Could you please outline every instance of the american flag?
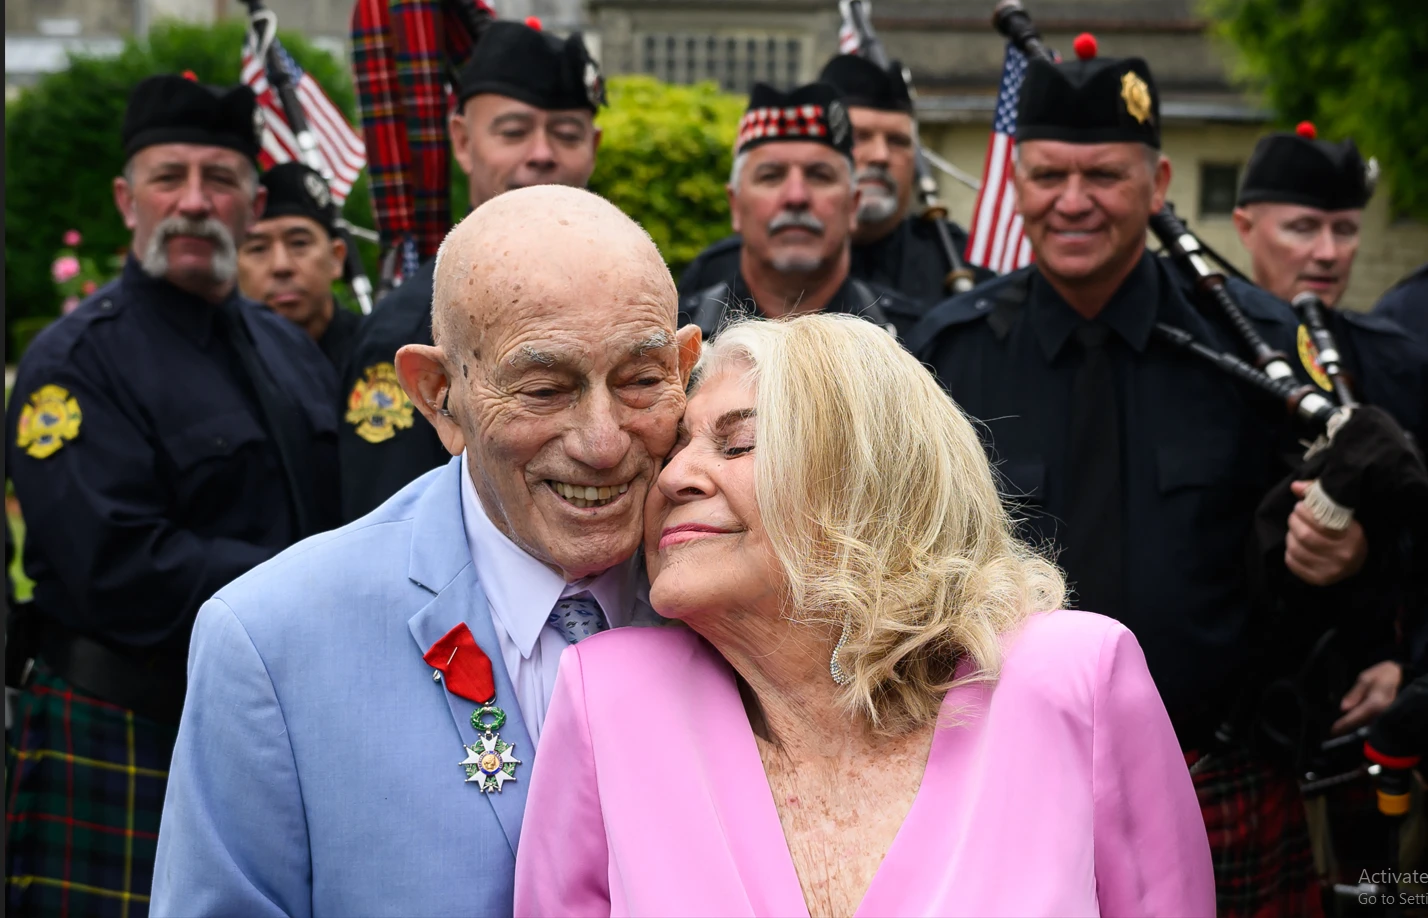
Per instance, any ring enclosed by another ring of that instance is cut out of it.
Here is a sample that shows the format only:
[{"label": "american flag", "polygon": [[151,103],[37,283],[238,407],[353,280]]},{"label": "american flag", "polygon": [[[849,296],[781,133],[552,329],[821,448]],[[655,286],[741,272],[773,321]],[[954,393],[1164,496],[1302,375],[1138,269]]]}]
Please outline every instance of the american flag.
[{"label": "american flag", "polygon": [[1001,79],[984,172],[969,234],[969,242],[965,256],[969,262],[1000,273],[1006,273],[1028,265],[1032,260],[1031,248],[1024,236],[1021,217],[1015,213],[1015,199],[1012,187],[1013,154],[1019,94],[1027,66],[1025,55],[1008,43]]},{"label": "american flag", "polygon": [[[840,0],[839,4],[840,14],[840,27],[838,35],[839,49],[839,54],[859,54],[862,50],[861,37],[853,22],[851,3],[847,0]],[[862,7],[864,15],[870,15],[871,3],[865,0]]]},{"label": "american flag", "polygon": [[[332,177],[330,188],[334,199],[339,205],[344,202],[366,162],[365,149],[361,137],[353,130],[340,110],[329,99],[315,80],[299,68],[295,60],[278,44],[273,48],[284,62],[293,82],[306,119]],[[253,89],[266,124],[263,134],[260,164],[266,169],[276,164],[302,158],[297,140],[288,122],[276,93],[269,83],[265,69],[254,55],[250,44],[245,42],[241,67],[241,81]]]},{"label": "american flag", "polygon": [[855,54],[859,52],[861,44],[858,34],[851,22],[845,17],[842,22],[838,35],[839,43],[839,53],[844,54]]}]

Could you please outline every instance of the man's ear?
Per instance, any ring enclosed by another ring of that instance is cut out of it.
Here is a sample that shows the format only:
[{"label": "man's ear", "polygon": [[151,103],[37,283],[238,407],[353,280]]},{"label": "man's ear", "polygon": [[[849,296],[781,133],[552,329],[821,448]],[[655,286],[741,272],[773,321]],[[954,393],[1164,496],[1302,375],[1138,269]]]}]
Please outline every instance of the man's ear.
[{"label": "man's ear", "polygon": [[1232,212],[1232,219],[1242,243],[1247,245],[1250,232],[1254,224],[1254,218],[1246,207],[1236,207]]},{"label": "man's ear", "polygon": [[1167,196],[1172,174],[1172,167],[1168,157],[1161,155],[1158,160],[1154,175],[1154,189],[1151,208],[1151,213],[1158,213],[1163,207]]},{"label": "man's ear", "polygon": [[265,211],[268,194],[268,188],[260,184],[256,188],[248,223],[249,227],[260,221]]},{"label": "man's ear", "polygon": [[598,152],[599,147],[603,137],[603,130],[598,126],[593,126],[593,145],[592,152]]},{"label": "man's ear", "polygon": [[853,189],[851,206],[850,211],[850,216],[849,233],[856,232],[859,224],[858,215],[862,194],[861,187],[854,187]]},{"label": "man's ear", "polygon": [[449,410],[450,380],[444,361],[444,352],[437,346],[408,344],[399,349],[395,358],[395,363],[398,379],[409,400],[434,427],[444,447],[453,455],[460,455],[465,448],[464,433],[456,418]]},{"label": "man's ear", "polygon": [[133,191],[128,181],[122,175],[113,179],[113,190],[116,207],[122,215],[126,228],[131,231],[136,227]]},{"label": "man's ear", "polygon": [[345,241],[339,236],[333,236],[330,241],[331,253],[333,260],[333,273],[330,281],[335,282],[341,279],[344,272],[347,249]]},{"label": "man's ear", "polygon": [[734,233],[741,233],[740,219],[738,210],[736,206],[736,191],[732,184],[726,184],[725,188],[726,192],[726,196],[731,216],[731,227]]},{"label": "man's ear", "polygon": [[697,325],[691,324],[678,330],[676,337],[679,356],[678,360],[681,385],[687,387],[694,367],[697,362],[702,351],[702,331]]},{"label": "man's ear", "polygon": [[466,123],[463,110],[459,109],[450,115],[448,125],[453,156],[463,171],[469,176],[473,168],[470,156],[470,144],[466,129]]}]

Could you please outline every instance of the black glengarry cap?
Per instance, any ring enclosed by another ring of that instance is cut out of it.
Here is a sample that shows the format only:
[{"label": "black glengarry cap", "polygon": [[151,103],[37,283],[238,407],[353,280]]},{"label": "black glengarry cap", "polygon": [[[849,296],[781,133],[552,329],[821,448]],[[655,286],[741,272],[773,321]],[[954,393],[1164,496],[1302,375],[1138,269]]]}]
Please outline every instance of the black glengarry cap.
[{"label": "black glengarry cap", "polygon": [[605,103],[604,83],[599,67],[589,53],[580,34],[576,32],[564,40],[523,23],[498,20],[487,28],[458,77],[460,105],[474,95],[487,93],[506,96],[547,111],[587,109],[594,113]]},{"label": "black glengarry cap", "polygon": [[1095,58],[1054,63],[1038,59],[1029,61],[1020,93],[1015,140],[1053,140],[1084,144],[1134,142],[1160,148],[1160,106],[1158,93],[1148,65],[1141,58]]},{"label": "black glengarry cap", "polygon": [[1237,206],[1263,202],[1295,204],[1330,211],[1360,209],[1366,206],[1372,194],[1371,172],[1352,139],[1347,139],[1336,143],[1317,139],[1313,126],[1306,122],[1294,133],[1278,133],[1262,138],[1257,144],[1248,162],[1237,200]]},{"label": "black glengarry cap", "polygon": [[161,144],[181,143],[228,148],[240,152],[256,163],[260,145],[262,121],[253,91],[244,85],[228,88],[203,85],[189,75],[164,74],[143,79],[132,91],[125,114],[121,134],[126,159],[147,147]]},{"label": "black glengarry cap", "polygon": [[289,216],[306,217],[318,223],[330,236],[334,230],[329,186],[319,173],[302,163],[291,161],[274,166],[260,177],[260,182],[269,191],[262,219]]},{"label": "black glengarry cap", "polygon": [[832,85],[839,91],[845,104],[850,107],[862,107],[912,114],[913,102],[899,62],[894,61],[887,71],[863,57],[850,54],[840,54],[831,59],[819,74],[818,81]]}]

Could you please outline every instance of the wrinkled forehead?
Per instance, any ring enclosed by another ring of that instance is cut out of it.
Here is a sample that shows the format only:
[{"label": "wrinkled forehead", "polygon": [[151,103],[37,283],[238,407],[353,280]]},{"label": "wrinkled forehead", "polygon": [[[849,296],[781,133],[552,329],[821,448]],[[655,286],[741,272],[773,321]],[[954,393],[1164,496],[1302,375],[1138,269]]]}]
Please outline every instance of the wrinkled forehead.
[{"label": "wrinkled forehead", "polygon": [[1146,148],[1143,144],[1122,142],[1091,144],[1086,144],[1049,140],[1027,140],[1017,144],[1016,149],[1019,163],[1026,168],[1049,168],[1082,171],[1098,167],[1131,165],[1146,160]]},{"label": "wrinkled forehead", "polygon": [[464,320],[471,346],[485,359],[508,363],[514,359],[535,355],[548,364],[554,361],[605,366],[649,350],[673,349],[676,303],[672,283],[662,265],[650,265],[639,259],[578,265],[558,258],[522,268],[513,264],[474,267],[466,283],[455,285],[453,306]]},{"label": "wrinkled forehead", "polygon": [[1284,202],[1257,202],[1245,206],[1253,213],[1266,217],[1270,222],[1280,224],[1304,221],[1322,225],[1347,222],[1357,225],[1362,221],[1363,209],[1328,210]]},{"label": "wrinkled forehead", "polygon": [[862,106],[849,106],[848,115],[855,131],[911,133],[913,123],[911,115],[903,112],[891,111]]},{"label": "wrinkled forehead", "polygon": [[240,175],[248,172],[250,165],[244,154],[222,147],[182,143],[150,145],[136,152],[130,162],[137,173],[143,174],[161,169],[174,168],[190,169],[195,168],[219,168],[228,169]]},{"label": "wrinkled forehead", "polygon": [[817,165],[824,165],[836,168],[849,166],[849,161],[841,153],[821,143],[798,140],[767,143],[747,152],[746,171],[750,173],[766,167],[782,168],[797,167],[807,168]]}]

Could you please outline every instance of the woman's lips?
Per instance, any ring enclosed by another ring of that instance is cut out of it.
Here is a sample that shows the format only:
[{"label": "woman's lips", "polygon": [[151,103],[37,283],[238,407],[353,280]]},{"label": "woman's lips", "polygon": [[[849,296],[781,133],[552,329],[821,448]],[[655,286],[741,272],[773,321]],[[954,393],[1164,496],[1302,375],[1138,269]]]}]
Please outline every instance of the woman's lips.
[{"label": "woman's lips", "polygon": [[670,546],[713,536],[729,534],[729,530],[703,524],[683,524],[665,528],[662,532],[658,547],[662,550]]}]

